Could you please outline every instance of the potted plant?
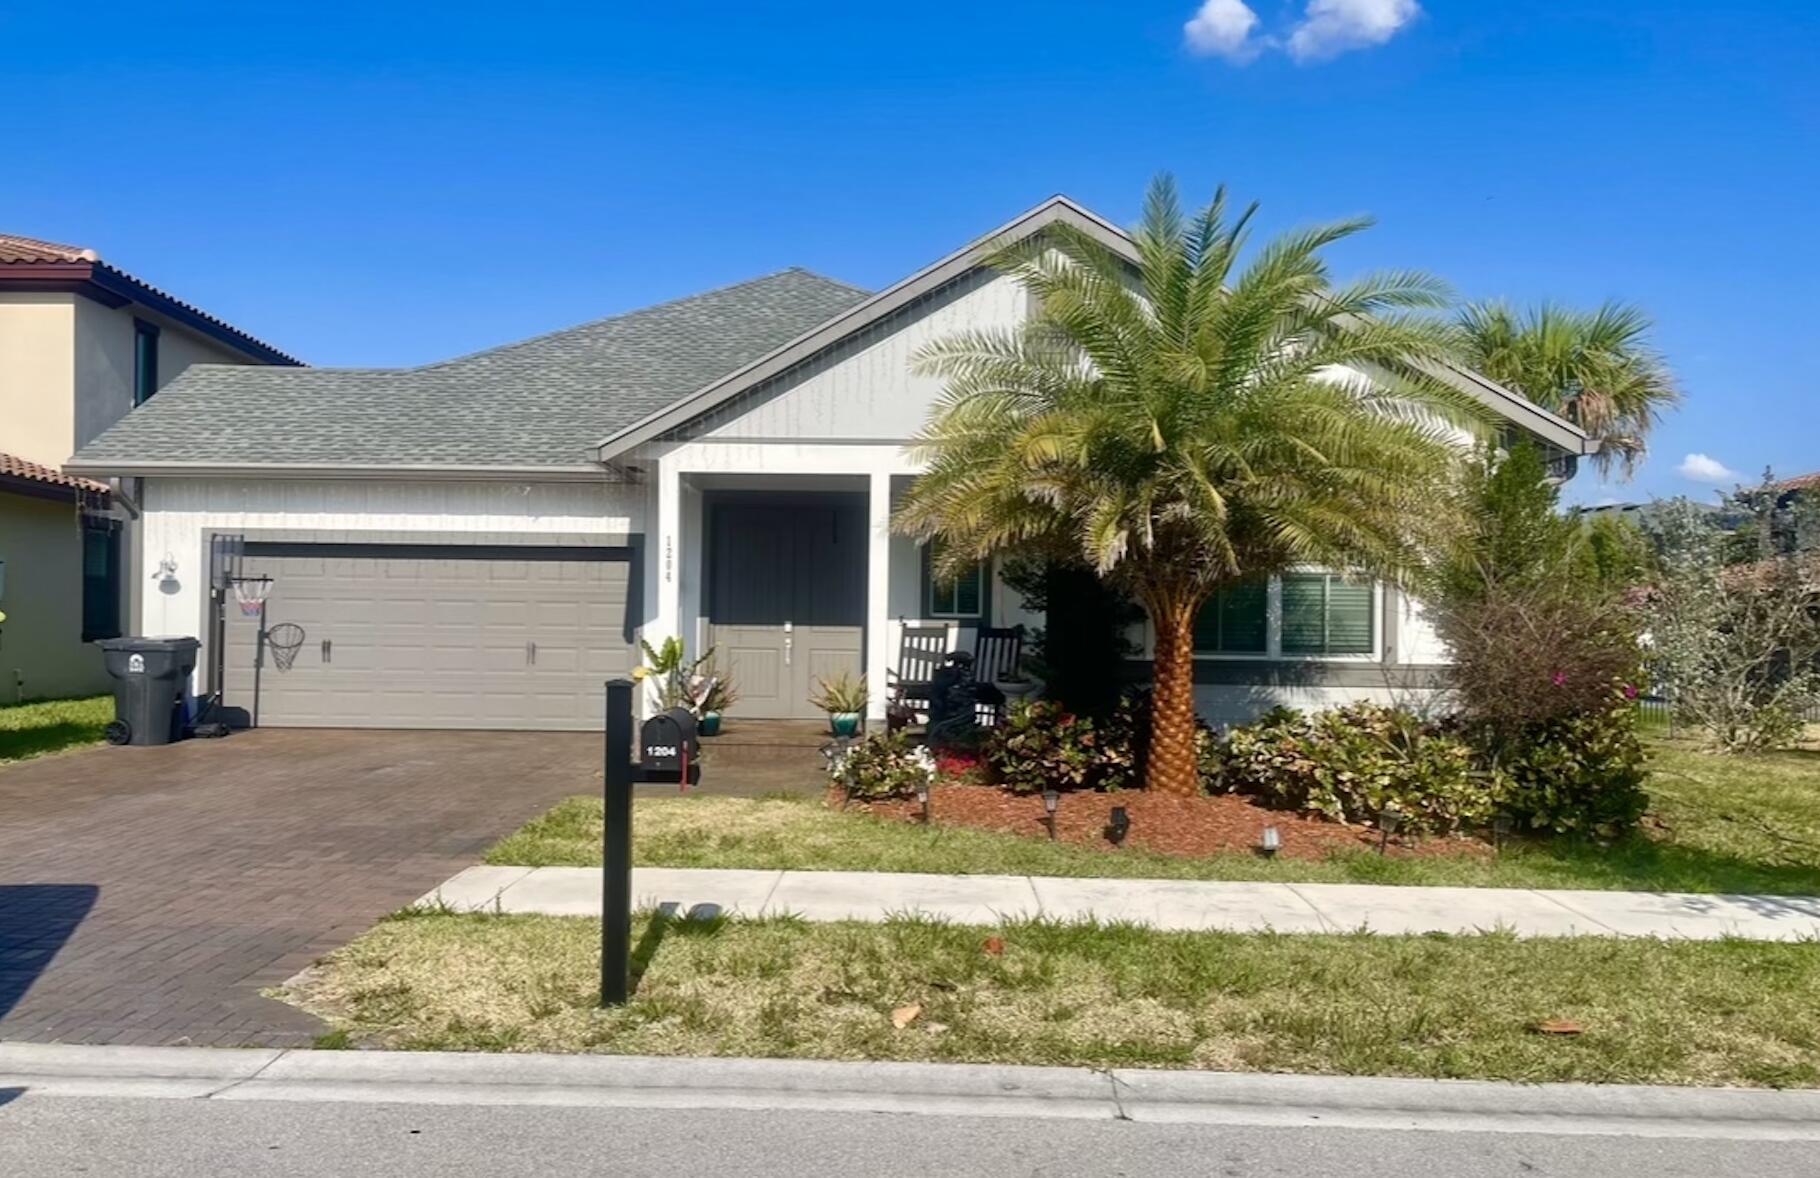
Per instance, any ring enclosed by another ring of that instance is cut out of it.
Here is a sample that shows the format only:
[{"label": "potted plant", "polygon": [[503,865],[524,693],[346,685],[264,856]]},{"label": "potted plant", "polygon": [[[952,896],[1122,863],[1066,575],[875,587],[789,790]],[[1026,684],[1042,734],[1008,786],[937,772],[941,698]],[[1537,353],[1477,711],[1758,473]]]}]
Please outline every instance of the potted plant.
[{"label": "potted plant", "polygon": [[868,700],[867,682],[864,676],[856,678],[850,672],[844,670],[831,681],[826,679],[818,680],[817,689],[809,696],[809,703],[829,714],[831,731],[835,737],[853,737],[858,735]]},{"label": "potted plant", "polygon": [[737,689],[730,678],[710,666],[696,681],[691,709],[698,716],[698,734],[705,737],[718,736],[723,713],[730,709],[738,698]]}]

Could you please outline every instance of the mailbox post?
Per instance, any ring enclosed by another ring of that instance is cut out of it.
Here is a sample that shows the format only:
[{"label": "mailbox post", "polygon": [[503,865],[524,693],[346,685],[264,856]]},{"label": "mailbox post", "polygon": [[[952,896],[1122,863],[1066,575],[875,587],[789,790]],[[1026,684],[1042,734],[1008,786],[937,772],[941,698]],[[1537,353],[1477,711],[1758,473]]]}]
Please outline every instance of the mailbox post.
[{"label": "mailbox post", "polygon": [[602,1006],[623,1005],[630,997],[632,818],[633,772],[631,757],[633,738],[633,683],[623,678],[606,682],[603,863],[603,905],[600,992]]}]

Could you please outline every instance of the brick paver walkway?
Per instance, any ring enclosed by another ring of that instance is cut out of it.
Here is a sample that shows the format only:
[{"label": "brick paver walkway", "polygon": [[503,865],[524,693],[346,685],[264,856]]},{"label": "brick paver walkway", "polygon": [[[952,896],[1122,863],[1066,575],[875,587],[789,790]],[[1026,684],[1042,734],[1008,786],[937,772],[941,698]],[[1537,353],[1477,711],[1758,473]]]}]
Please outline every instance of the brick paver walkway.
[{"label": "brick paver walkway", "polygon": [[476,860],[487,845],[564,796],[598,789],[598,734],[299,731],[275,729],[159,748],[102,748],[0,768],[0,1039],[130,1044],[285,1045],[307,1043],[322,1026],[304,1013],[258,995]]}]

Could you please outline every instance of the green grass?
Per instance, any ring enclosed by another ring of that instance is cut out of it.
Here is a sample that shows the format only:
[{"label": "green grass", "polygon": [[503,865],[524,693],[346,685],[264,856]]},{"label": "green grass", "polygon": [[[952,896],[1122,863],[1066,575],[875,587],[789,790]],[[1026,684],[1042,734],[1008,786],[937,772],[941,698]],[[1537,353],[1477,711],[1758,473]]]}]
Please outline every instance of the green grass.
[{"label": "green grass", "polygon": [[103,728],[115,717],[112,695],[88,698],[37,702],[0,707],[0,764],[92,745],[101,742]]},{"label": "green grass", "polygon": [[[736,799],[704,795],[639,799],[636,810],[635,853],[639,864],[687,867],[1034,874],[1063,876],[1354,882],[1390,884],[1820,894],[1820,752],[1786,752],[1758,758],[1729,758],[1699,752],[1685,745],[1653,742],[1652,814],[1644,832],[1613,847],[1560,842],[1515,845],[1498,858],[1381,858],[1369,852],[1349,852],[1323,861],[1261,860],[1245,853],[1181,859],[1132,848],[1099,850],[1017,835],[940,826],[929,828],[828,809],[815,799]],[[485,857],[490,864],[591,865],[600,863],[601,809],[599,798],[569,799],[494,846]]]},{"label": "green grass", "polygon": [[[637,993],[623,1009],[596,1008],[599,924],[596,919],[423,913],[387,920],[276,995],[329,1019],[331,1045],[450,1050],[545,1051],[1159,1067],[1492,1079],[1820,1087],[1820,951],[1813,945],[1599,939],[1519,939],[1506,935],[1412,937],[1157,932],[1134,927],[1022,922],[1002,926],[1003,954],[986,952],[987,930],[905,919],[882,924],[812,924],[794,919],[671,921],[657,928],[640,916]],[[1579,1037],[1542,1036],[1533,1025],[1557,1016],[1584,1024]],[[899,1030],[890,1012],[915,1003],[921,1016]]]}]

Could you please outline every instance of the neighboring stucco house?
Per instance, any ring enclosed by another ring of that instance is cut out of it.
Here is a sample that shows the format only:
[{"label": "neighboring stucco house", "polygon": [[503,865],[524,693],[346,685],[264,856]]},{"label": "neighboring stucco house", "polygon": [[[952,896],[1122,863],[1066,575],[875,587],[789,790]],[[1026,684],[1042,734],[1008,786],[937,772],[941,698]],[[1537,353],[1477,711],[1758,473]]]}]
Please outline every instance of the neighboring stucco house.
[{"label": "neighboring stucco house", "polygon": [[[885,290],[869,292],[796,269],[441,363],[404,370],[197,367],[79,452],[70,471],[129,480],[146,516],[137,578],[157,577],[138,620],[146,632],[206,632],[212,536],[244,537],[244,574],[274,578],[268,619],[304,628],[293,667],[265,673],[261,710],[267,724],[578,729],[599,725],[602,680],[632,668],[637,636],[715,645],[740,687],[739,716],[805,717],[814,680],[848,667],[883,683],[905,622],[944,621],[962,646],[976,626],[1033,620],[989,566],[956,586],[932,584],[920,547],[887,528],[893,504],[919,471],[905,444],[926,422],[939,382],[911,372],[910,357],[926,342],[962,328],[1020,322],[1030,309],[1023,291],[982,264],[989,243],[1069,222],[1129,255],[1131,242],[1118,228],[1059,196]],[[1420,687],[1443,654],[1417,611],[1393,591],[1310,573],[1216,609],[1206,630],[1203,706],[1221,719],[1277,700],[1308,705]],[[1588,442],[1571,424],[1468,372],[1449,377],[1570,464]],[[256,626],[230,607],[224,642],[229,702],[244,704]]]},{"label": "neighboring stucco house", "polygon": [[95,480],[64,476],[58,469],[74,453],[193,364],[297,364],[292,358],[101,260],[92,250],[0,234],[0,612],[0,702],[90,693],[109,686],[93,639],[119,635],[123,618],[134,616],[135,578],[123,576],[124,555],[133,535],[131,503]]}]

